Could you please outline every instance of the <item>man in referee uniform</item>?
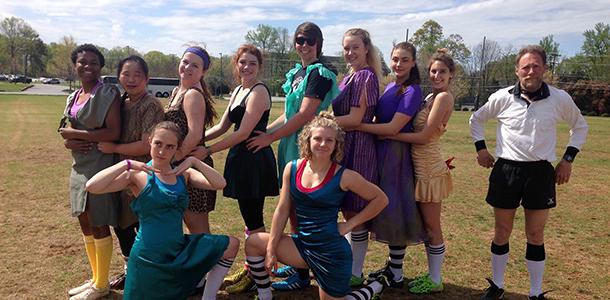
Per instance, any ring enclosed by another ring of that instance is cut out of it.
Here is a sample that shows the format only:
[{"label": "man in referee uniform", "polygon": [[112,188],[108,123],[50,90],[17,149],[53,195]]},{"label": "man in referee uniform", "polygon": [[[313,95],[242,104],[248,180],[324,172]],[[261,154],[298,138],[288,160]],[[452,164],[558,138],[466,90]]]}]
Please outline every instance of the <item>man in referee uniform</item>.
[{"label": "man in referee uniform", "polygon": [[[569,181],[574,159],[584,143],[588,132],[588,125],[572,99],[566,92],[545,83],[542,76],[548,69],[545,50],[538,45],[521,48],[516,59],[516,74],[519,80],[514,86],[502,89],[491,95],[488,102],[475,112],[470,119],[471,134],[477,151],[477,163],[487,169],[493,167],[489,179],[489,187],[486,200],[494,209],[495,223],[495,232],[491,247],[492,278],[488,280],[490,285],[481,299],[502,299],[504,294],[504,273],[508,260],[509,240],[516,211],[520,204],[524,208],[527,243],[525,259],[530,277],[530,286],[529,299],[545,299],[542,287],[545,260],[544,237],[544,229],[549,213],[549,209],[556,206],[556,197],[555,184],[563,184]],[[570,139],[564,154],[555,167],[551,164],[556,160],[556,130],[558,121],[566,121],[570,126]],[[496,142],[496,150],[497,162],[487,149],[484,140],[484,126],[486,121],[493,118],[497,119]]]}]

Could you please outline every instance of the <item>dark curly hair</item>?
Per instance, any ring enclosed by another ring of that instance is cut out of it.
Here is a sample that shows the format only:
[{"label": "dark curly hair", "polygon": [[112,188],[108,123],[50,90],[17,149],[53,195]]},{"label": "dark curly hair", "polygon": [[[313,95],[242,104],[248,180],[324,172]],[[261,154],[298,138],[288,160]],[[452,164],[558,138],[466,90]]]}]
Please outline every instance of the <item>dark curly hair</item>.
[{"label": "dark curly hair", "polygon": [[95,45],[91,44],[82,44],[78,46],[71,52],[71,60],[74,66],[76,63],[77,57],[79,53],[90,52],[91,52],[97,55],[101,67],[103,68],[105,65],[105,59],[102,53],[101,52]]}]

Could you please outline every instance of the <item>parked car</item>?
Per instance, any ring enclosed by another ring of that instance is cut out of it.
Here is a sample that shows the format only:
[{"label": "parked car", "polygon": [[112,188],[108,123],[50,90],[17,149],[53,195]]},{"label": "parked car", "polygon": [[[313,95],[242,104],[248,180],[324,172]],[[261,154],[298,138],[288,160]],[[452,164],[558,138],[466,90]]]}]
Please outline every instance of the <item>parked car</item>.
[{"label": "parked car", "polygon": [[32,81],[32,79],[26,76],[22,75],[17,75],[10,79],[11,84],[12,83],[19,83],[17,82],[24,83],[31,83]]},{"label": "parked car", "polygon": [[0,81],[8,81],[8,79],[9,79],[7,75],[1,74],[0,75]]},{"label": "parked car", "polygon": [[57,78],[47,78],[43,80],[42,79],[42,83],[47,84],[60,84],[60,80]]}]

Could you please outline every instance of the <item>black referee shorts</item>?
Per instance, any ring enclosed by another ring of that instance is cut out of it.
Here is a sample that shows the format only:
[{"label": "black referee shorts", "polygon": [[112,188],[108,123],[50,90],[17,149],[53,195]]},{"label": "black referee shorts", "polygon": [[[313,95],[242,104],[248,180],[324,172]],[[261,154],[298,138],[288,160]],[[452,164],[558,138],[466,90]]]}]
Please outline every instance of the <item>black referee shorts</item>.
[{"label": "black referee shorts", "polygon": [[494,165],[489,180],[489,187],[486,202],[492,206],[497,208],[510,209],[516,209],[520,204],[526,209],[546,209],[556,207],[555,170],[551,163],[547,161],[523,162],[513,161],[499,158]]}]

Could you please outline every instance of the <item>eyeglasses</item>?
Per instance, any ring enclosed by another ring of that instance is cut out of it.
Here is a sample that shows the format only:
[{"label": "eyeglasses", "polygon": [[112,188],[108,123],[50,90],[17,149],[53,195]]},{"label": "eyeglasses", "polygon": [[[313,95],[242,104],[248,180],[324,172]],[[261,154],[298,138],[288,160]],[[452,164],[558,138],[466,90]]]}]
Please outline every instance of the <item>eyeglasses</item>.
[{"label": "eyeglasses", "polygon": [[296,44],[303,46],[306,42],[309,46],[313,46],[316,44],[316,40],[315,39],[310,37],[300,36],[295,39]]}]

